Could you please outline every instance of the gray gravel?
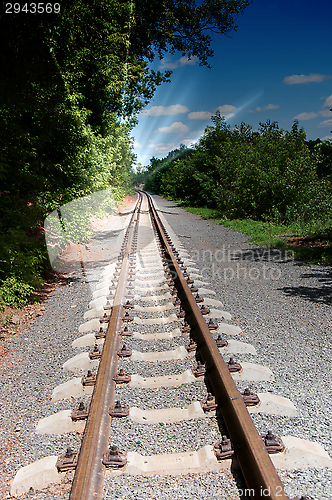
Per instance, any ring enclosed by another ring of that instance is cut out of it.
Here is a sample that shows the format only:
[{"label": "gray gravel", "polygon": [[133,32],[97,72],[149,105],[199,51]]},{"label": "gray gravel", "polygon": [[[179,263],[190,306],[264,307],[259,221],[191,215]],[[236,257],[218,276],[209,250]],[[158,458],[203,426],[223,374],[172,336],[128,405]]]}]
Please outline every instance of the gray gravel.
[{"label": "gray gravel", "polygon": [[201,401],[207,394],[205,386],[201,378],[199,383],[185,384],[176,389],[171,387],[162,387],[156,390],[148,388],[141,389],[123,386],[118,388],[116,392],[116,398],[121,400],[122,404],[127,407],[134,406],[147,410],[154,409],[158,409],[176,407],[185,407],[195,400]]},{"label": "gray gravel", "polygon": [[[200,500],[203,498],[217,500],[226,500],[238,498],[238,491],[236,482],[230,473],[226,472],[221,475],[216,473],[198,474],[190,474],[183,476],[169,476],[165,478],[157,476],[153,476],[146,478],[135,476],[133,480],[129,475],[120,476],[115,479],[108,479],[108,485],[104,492],[104,496],[105,500],[110,500],[114,498],[125,500],[160,500],[178,499],[189,500]],[[239,485],[243,485],[239,480]]]},{"label": "gray gravel", "polygon": [[[233,317],[232,323],[243,327],[243,341],[253,344],[258,351],[258,356],[236,355],[236,359],[267,365],[275,375],[275,382],[239,383],[239,389],[248,387],[258,392],[269,391],[291,399],[301,413],[295,418],[276,417],[260,414],[252,415],[257,428],[262,432],[270,429],[280,435],[290,434],[297,437],[317,441],[332,455],[331,424],[331,304],[331,268],[314,266],[304,267],[278,254],[270,255],[246,242],[247,237],[185,212],[171,202],[155,197],[164,217],[177,234],[204,276]],[[63,453],[68,445],[78,449],[80,438],[77,434],[57,437],[36,435],[34,431],[35,421],[57,411],[75,407],[76,401],[50,402],[53,388],[71,377],[60,368],[64,362],[79,352],[71,348],[71,342],[75,338],[91,297],[87,279],[96,286],[101,267],[91,265],[84,276],[77,267],[69,285],[57,289],[45,303],[46,309],[25,334],[5,344],[1,377],[1,438],[2,466],[0,470],[0,498],[9,498],[7,484],[14,476],[18,468],[46,455]],[[134,499],[238,499],[240,489],[244,487],[239,475],[209,473],[205,474],[189,474],[183,477],[134,477],[126,475],[107,479],[103,498]],[[144,454],[155,453],[157,445],[148,438],[159,430],[159,453],[199,448],[217,438],[218,428],[216,419],[205,419],[200,427],[192,420],[183,423],[143,425],[121,419],[112,426],[111,440],[128,450]],[[162,388],[157,391],[124,387],[117,391],[123,403],[147,409],[189,405],[192,400],[201,400],[207,392],[204,383],[182,385],[179,389]],[[279,472],[289,498],[305,494],[311,499],[323,500],[332,498],[332,470],[315,468],[303,471]],[[162,363],[123,361],[119,362],[137,373],[138,366],[149,376],[183,371],[195,363],[193,359]],[[146,342],[130,338],[124,340],[127,346],[143,352],[151,345],[155,351],[173,349],[188,342],[186,335],[168,341]],[[68,498],[68,486],[63,489],[51,488],[42,492],[32,492],[21,498],[64,500]],[[173,330],[177,325],[173,323],[168,325],[135,325],[135,331],[142,333]],[[226,262],[220,262],[225,248]]]},{"label": "gray gravel", "polygon": [[[34,431],[37,420],[61,410],[75,407],[76,402],[60,401],[53,404],[50,399],[54,387],[65,381],[68,376],[62,370],[62,364],[77,352],[71,348],[71,343],[77,335],[77,328],[81,322],[89,300],[87,286],[80,274],[68,284],[56,290],[44,304],[46,309],[43,315],[37,318],[34,323],[26,333],[20,336],[15,336],[11,342],[5,344],[6,355],[0,377],[1,399],[1,413],[0,417],[2,464],[0,475],[0,498],[7,498],[8,484],[19,468],[47,455],[62,454],[67,447],[78,448],[80,441],[79,436],[73,434],[58,437],[37,435]],[[5,364],[6,359],[11,361]]]}]

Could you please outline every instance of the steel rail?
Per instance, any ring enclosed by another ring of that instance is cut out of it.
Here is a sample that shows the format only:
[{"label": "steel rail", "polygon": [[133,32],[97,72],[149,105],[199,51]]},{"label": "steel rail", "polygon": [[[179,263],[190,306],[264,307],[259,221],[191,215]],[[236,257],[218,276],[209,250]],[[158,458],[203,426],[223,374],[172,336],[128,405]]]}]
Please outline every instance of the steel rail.
[{"label": "steel rail", "polygon": [[289,500],[284,492],[282,483],[272,462],[261,437],[258,433],[241,395],[238,390],[219,351],[217,346],[183,275],[173,253],[171,246],[165,237],[165,230],[153,203],[151,196],[146,193],[148,197],[150,209],[154,219],[156,228],[163,247],[168,256],[169,266],[175,277],[173,279],[184,309],[187,314],[187,320],[191,327],[201,355],[206,366],[206,372],[208,376],[230,437],[235,453],[251,497],[255,499],[260,498],[272,500]]},{"label": "steel rail", "polygon": [[111,420],[108,407],[114,403],[115,385],[113,378],[116,374],[117,364],[117,352],[120,346],[120,337],[118,333],[121,327],[121,322],[124,310],[123,306],[129,265],[130,252],[133,236],[134,224],[137,219],[137,214],[143,197],[140,195],[129,225],[121,270],[110,319],[107,331],[92,398],[88,417],[83,437],[69,500],[96,500],[102,498],[105,469],[102,460],[103,455],[108,449]]}]

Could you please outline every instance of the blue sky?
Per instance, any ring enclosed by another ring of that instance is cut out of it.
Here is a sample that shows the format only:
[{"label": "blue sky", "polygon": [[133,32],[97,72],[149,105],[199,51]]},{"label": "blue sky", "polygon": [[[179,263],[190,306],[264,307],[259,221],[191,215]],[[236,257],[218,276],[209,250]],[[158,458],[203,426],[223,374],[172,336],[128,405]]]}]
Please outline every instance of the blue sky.
[{"label": "blue sky", "polygon": [[138,162],[148,166],[151,156],[160,158],[183,143],[188,147],[196,141],[211,122],[210,117],[218,108],[232,128],[243,121],[257,130],[259,122],[278,121],[279,127],[289,130],[296,117],[305,131],[308,139],[332,139],[332,87],[332,0],[255,0],[237,19],[238,30],[228,36],[214,34],[213,41],[214,56],[210,61],[212,68],[200,67],[195,59],[188,61],[179,54],[155,61],[151,66],[155,69],[172,69],[171,83],[164,83],[158,88],[152,101],[139,115],[139,123],[132,132],[135,139],[135,150]]}]

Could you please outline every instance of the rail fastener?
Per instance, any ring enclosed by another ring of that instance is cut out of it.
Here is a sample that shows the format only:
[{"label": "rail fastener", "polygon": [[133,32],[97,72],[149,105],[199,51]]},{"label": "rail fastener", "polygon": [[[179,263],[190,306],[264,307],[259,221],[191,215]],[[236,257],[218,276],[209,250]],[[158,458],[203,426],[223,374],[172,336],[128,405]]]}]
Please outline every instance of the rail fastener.
[{"label": "rail fastener", "polygon": [[122,405],[120,401],[116,401],[115,405],[110,406],[109,411],[109,415],[112,417],[120,418],[129,416],[129,408]]},{"label": "rail fastener", "polygon": [[71,420],[73,421],[86,420],[88,416],[89,412],[89,405],[86,405],[82,402],[80,402],[78,407],[71,412]]}]

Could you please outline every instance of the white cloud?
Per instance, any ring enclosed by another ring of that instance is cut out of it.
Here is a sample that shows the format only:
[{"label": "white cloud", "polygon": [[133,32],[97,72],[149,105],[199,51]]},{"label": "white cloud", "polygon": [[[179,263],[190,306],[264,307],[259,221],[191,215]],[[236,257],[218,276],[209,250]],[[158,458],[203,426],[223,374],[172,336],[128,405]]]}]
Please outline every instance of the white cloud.
[{"label": "white cloud", "polygon": [[[304,120],[308,120],[316,118],[319,116],[330,118],[332,117],[329,107],[331,105],[332,107],[332,96],[328,97],[330,98],[327,98],[323,106],[319,111],[315,112],[303,112],[293,117],[295,118],[292,119]],[[324,123],[326,122],[321,122]]]},{"label": "white cloud", "polygon": [[147,162],[147,164],[150,158],[150,155],[145,155],[147,154],[141,155],[137,154],[137,163],[143,163]]},{"label": "white cloud", "polygon": [[317,117],[318,115],[319,117],[318,113],[312,112],[303,112],[299,114],[293,117],[295,118],[292,119],[303,120],[309,120]]},{"label": "white cloud", "polygon": [[196,143],[197,143],[198,139],[185,139],[181,141],[181,142],[187,146],[190,146]]},{"label": "white cloud", "polygon": [[189,111],[189,108],[183,105],[179,104],[174,104],[176,105],[164,106],[154,106],[150,109],[144,110],[139,114],[142,116],[156,116],[171,115],[175,115],[185,113]]},{"label": "white cloud", "polygon": [[134,147],[137,148],[141,148],[142,147],[141,143],[135,140]]},{"label": "white cloud", "polygon": [[320,111],[319,110],[318,114],[325,117],[331,117],[332,115],[331,111],[329,110],[331,109],[324,109]]},{"label": "white cloud", "polygon": [[262,107],[257,107],[253,110],[247,110],[251,113],[261,112],[264,111],[268,110],[277,109],[280,107],[279,105],[269,104]]},{"label": "white cloud", "polygon": [[170,133],[180,133],[187,132],[190,130],[188,126],[187,126],[181,122],[174,122],[173,124],[167,127],[162,127],[157,130],[157,132]]},{"label": "white cloud", "polygon": [[217,110],[219,110],[222,116],[223,116],[227,119],[231,118],[235,116],[235,114],[234,112],[241,108],[236,108],[235,106],[226,104],[218,107]]},{"label": "white cloud", "polygon": [[331,141],[332,139],[332,135],[328,136],[326,136],[321,139],[322,140],[326,140]]},{"label": "white cloud", "polygon": [[192,56],[190,60],[185,56],[175,61],[173,61],[169,58],[163,58],[159,67],[159,69],[175,69],[179,67],[179,66],[188,65],[195,66],[198,61],[198,57],[194,56]]},{"label": "white cloud", "polygon": [[198,120],[205,119],[210,119],[212,115],[213,114],[207,111],[199,111],[197,112],[192,112],[188,114],[188,119]]},{"label": "white cloud", "polygon": [[189,59],[186,57],[184,56],[179,59],[180,66],[181,65],[188,65],[195,66],[198,61],[198,57],[194,56],[193,56]]},{"label": "white cloud", "polygon": [[326,100],[323,106],[323,107],[327,107],[332,108],[332,95],[330,95]]},{"label": "white cloud", "polygon": [[[226,118],[230,118],[236,115],[233,113],[239,109],[232,105],[228,105],[226,104],[221,106],[220,106],[216,109],[220,111],[220,114]],[[188,114],[188,119],[199,120],[203,120],[210,119],[213,114],[213,113],[206,111],[199,111],[195,112],[192,112]]]},{"label": "white cloud", "polygon": [[231,113],[232,113],[238,109],[234,106],[233,105],[229,105],[225,104],[225,105],[220,106],[216,109],[219,110],[221,114],[225,116]]},{"label": "white cloud", "polygon": [[176,61],[172,62],[170,58],[162,58],[160,64],[159,69],[176,69],[179,65],[178,61]]},{"label": "white cloud", "polygon": [[332,77],[328,75],[318,74],[314,74],[312,73],[308,75],[293,75],[285,77],[283,81],[284,82],[288,85],[299,84],[301,84],[313,82],[321,82],[323,81],[331,78]]},{"label": "white cloud", "polygon": [[176,144],[174,143],[167,143],[169,144],[162,143],[158,143],[155,148],[155,152],[156,154],[167,153],[170,151],[175,149],[176,148]]},{"label": "white cloud", "polygon": [[[180,142],[182,143],[186,143],[186,142],[182,140],[178,142],[171,142],[167,143],[163,142],[155,143],[150,143],[148,146],[149,149],[148,154],[142,155],[137,155],[138,162],[139,161],[145,161],[147,164],[148,162],[152,156],[162,157],[166,156],[169,152],[178,148],[179,148]],[[191,144],[195,141],[191,140],[190,142]]]},{"label": "white cloud", "polygon": [[332,127],[332,119],[328,120],[326,120],[320,123],[317,127],[318,128],[328,127]]}]

